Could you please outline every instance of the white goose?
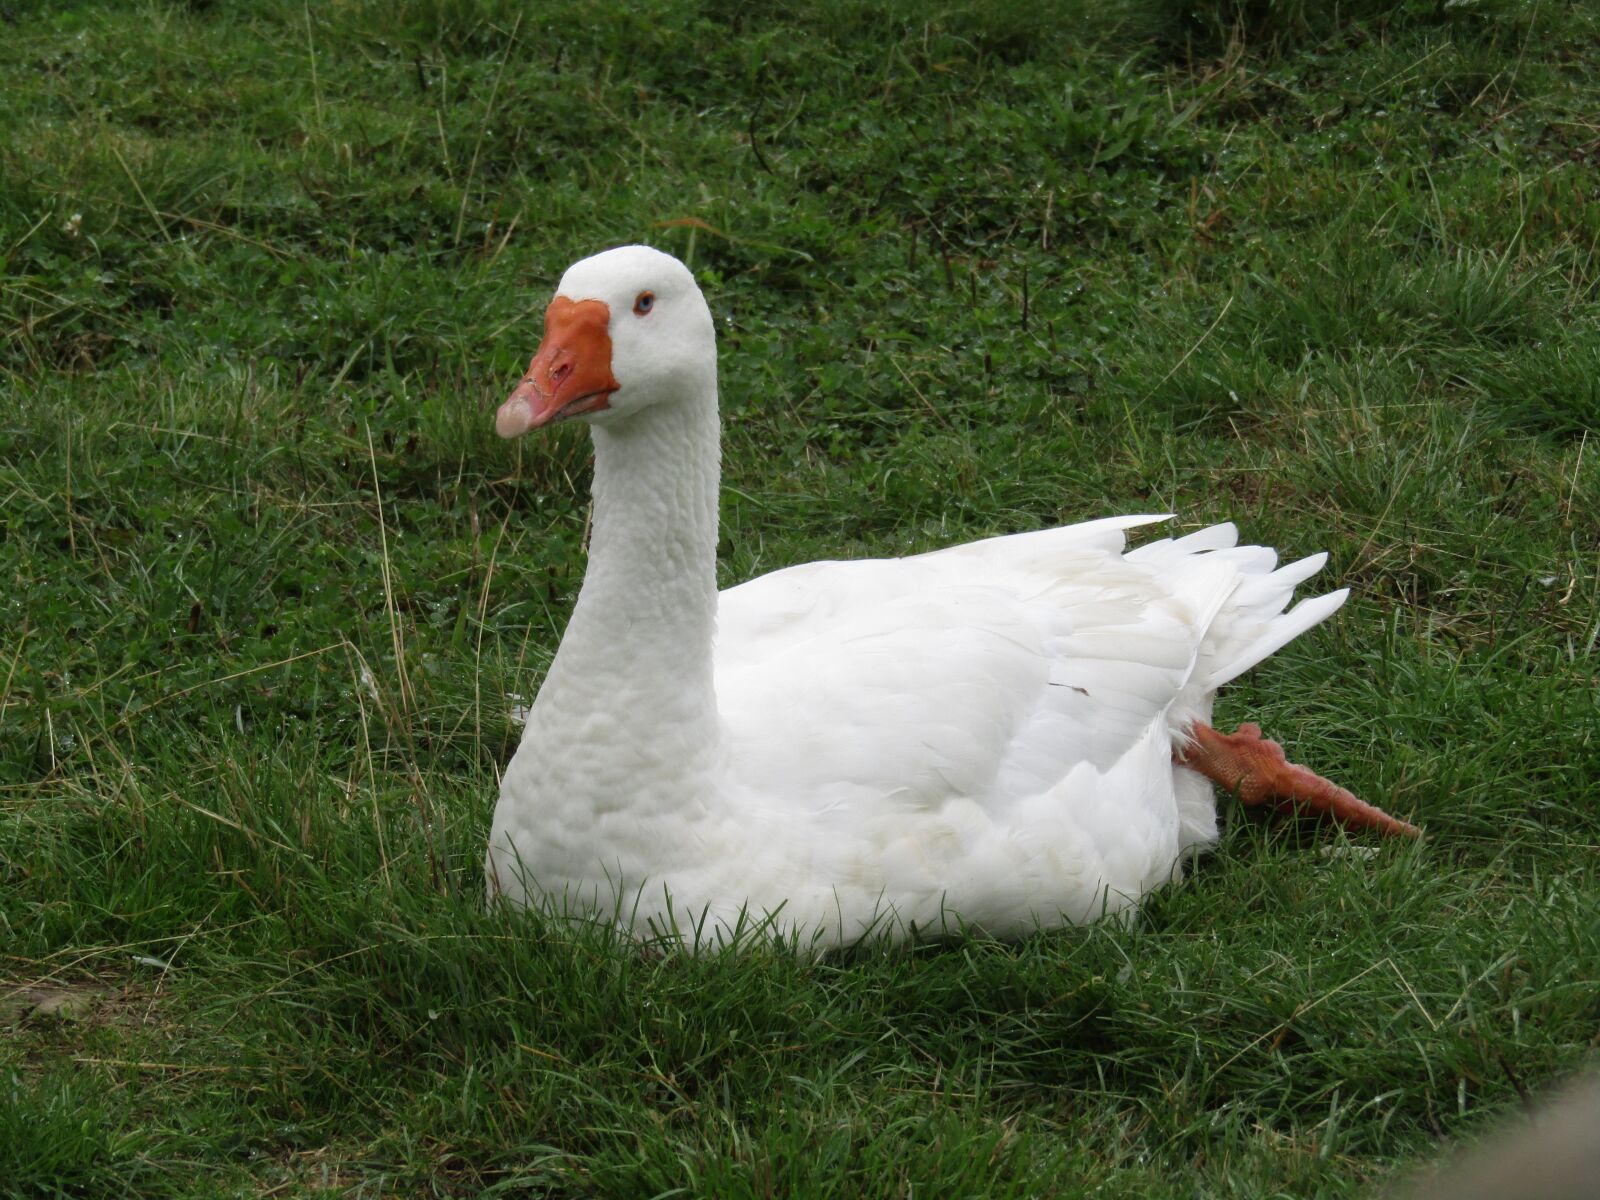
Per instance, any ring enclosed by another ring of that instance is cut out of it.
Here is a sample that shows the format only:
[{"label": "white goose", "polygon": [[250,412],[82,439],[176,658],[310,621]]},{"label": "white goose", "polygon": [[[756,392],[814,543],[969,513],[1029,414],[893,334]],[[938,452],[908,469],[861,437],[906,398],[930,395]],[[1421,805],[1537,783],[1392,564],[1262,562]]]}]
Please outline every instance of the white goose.
[{"label": "white goose", "polygon": [[486,860],[490,892],[518,903],[542,899],[644,932],[674,929],[712,942],[756,921],[821,947],[854,941],[873,928],[895,935],[962,923],[1004,936],[1124,910],[1175,874],[1186,855],[1216,838],[1215,782],[1250,802],[1293,802],[1392,833],[1418,832],[1284,758],[1252,725],[1226,736],[1208,726],[1214,690],[1338,609],[1344,589],[1285,608],[1295,586],[1322,567],[1322,553],[1278,569],[1272,549],[1238,545],[1230,524],[1124,551],[1124,530],[1165,519],[1134,515],[990,539],[904,559],[813,563],[774,572],[718,594],[715,583],[719,471],[716,351],[712,317],[689,271],[671,255],[634,245],[580,260],[564,274],[528,372],[496,416],[503,437],[578,416],[590,423],[595,451],[592,537],[586,576],[572,617],[503,781]]}]

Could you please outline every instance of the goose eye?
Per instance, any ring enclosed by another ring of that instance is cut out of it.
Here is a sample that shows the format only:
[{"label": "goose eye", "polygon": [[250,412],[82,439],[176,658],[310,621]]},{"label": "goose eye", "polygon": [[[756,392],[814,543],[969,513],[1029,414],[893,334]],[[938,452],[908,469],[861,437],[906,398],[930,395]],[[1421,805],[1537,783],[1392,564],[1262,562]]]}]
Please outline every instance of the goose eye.
[{"label": "goose eye", "polygon": [[644,291],[637,296],[633,306],[633,311],[636,315],[643,316],[648,314],[652,309],[655,302],[655,295],[649,291]]}]

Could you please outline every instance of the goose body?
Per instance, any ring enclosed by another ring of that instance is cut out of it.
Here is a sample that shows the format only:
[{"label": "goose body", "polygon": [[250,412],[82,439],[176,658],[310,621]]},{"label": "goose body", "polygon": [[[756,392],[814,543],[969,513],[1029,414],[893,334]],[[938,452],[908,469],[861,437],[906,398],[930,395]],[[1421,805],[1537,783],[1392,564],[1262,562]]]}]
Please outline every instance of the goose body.
[{"label": "goose body", "polygon": [[1178,761],[1208,723],[1214,690],[1338,609],[1344,590],[1289,605],[1294,589],[1324,564],[1320,554],[1280,568],[1272,549],[1240,545],[1230,524],[1125,550],[1125,532],[1165,518],[1133,515],[995,538],[907,558],[802,564],[718,593],[715,586],[719,434],[713,322],[690,273],[674,258],[644,247],[626,247],[583,260],[567,270],[547,317],[544,344],[497,420],[507,437],[573,415],[589,422],[596,450],[590,561],[573,615],[504,777],[486,860],[491,893],[618,921],[634,930],[724,937],[758,922],[817,946],[965,924],[1006,936],[1128,909],[1217,836],[1213,780]]}]

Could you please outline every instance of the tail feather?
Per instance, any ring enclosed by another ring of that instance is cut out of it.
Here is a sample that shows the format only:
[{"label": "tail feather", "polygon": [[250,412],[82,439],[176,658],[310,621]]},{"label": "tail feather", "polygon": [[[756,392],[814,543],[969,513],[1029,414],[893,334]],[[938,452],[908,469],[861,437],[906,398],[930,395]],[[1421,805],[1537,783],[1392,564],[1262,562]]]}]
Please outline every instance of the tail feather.
[{"label": "tail feather", "polygon": [[[1315,597],[1304,599],[1288,612],[1268,618],[1255,637],[1236,650],[1229,646],[1226,657],[1221,657],[1206,674],[1201,686],[1208,691],[1222,686],[1269,656],[1302,633],[1325,620],[1345,602],[1350,590],[1346,588]],[[1307,559],[1282,570],[1293,571]],[[1283,603],[1287,602],[1289,590],[1286,586],[1283,592]],[[1283,572],[1274,572],[1272,579]]]},{"label": "tail feather", "polygon": [[[1178,538],[1153,541],[1128,552],[1125,557],[1155,571],[1182,574],[1185,592],[1206,632],[1192,682],[1207,693],[1240,675],[1337,610],[1347,597],[1347,589],[1303,600],[1287,613],[1295,588],[1313,576],[1327,563],[1327,553],[1318,553],[1279,567],[1276,551],[1268,547],[1237,544],[1238,531],[1231,522],[1206,527]],[[1210,567],[1224,570],[1220,579]]]},{"label": "tail feather", "polygon": [[1238,538],[1238,528],[1231,522],[1225,522],[1200,529],[1182,537],[1161,539],[1143,544],[1124,555],[1128,560],[1151,564],[1199,552],[1235,548]]},{"label": "tail feather", "polygon": [[1269,577],[1273,582],[1285,589],[1291,589],[1318,573],[1326,563],[1329,555],[1325,552],[1319,552],[1279,568]]}]

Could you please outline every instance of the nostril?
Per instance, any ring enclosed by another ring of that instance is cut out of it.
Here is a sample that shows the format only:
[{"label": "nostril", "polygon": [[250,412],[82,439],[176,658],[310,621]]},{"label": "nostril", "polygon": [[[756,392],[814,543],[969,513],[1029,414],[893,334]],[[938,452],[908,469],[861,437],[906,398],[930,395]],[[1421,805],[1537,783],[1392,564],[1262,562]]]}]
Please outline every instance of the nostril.
[{"label": "nostril", "polygon": [[552,367],[549,374],[550,382],[557,387],[572,373],[573,366],[569,361]]}]

